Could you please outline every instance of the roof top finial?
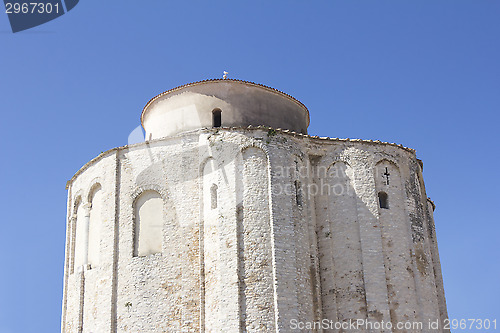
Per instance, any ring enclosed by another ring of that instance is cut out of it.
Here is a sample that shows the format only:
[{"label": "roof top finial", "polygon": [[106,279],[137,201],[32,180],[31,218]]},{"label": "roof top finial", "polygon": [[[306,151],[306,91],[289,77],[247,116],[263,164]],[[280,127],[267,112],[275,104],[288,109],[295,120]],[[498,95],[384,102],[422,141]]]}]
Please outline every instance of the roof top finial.
[{"label": "roof top finial", "polygon": [[227,76],[228,72],[227,71],[223,71],[223,79],[227,79]]}]

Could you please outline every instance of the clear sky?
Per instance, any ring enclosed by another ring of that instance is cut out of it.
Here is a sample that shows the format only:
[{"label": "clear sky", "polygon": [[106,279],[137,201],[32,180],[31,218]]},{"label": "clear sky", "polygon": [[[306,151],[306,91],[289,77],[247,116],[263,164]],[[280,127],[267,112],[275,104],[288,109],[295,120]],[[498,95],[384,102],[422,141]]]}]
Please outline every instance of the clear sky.
[{"label": "clear sky", "polygon": [[398,143],[416,149],[418,157],[423,160],[427,193],[436,203],[435,219],[449,314],[451,318],[500,318],[500,239],[499,123],[500,91],[500,0],[432,0],[256,1],[172,1],[82,0],[71,12],[37,28],[14,34],[10,30],[6,14],[0,11],[0,132],[3,144],[0,167],[1,252],[0,285],[0,333],[54,333],[60,330],[66,214],[66,182],[85,163],[103,151],[126,144],[129,133],[140,124],[140,113],[147,101],[160,92],[193,81],[220,77],[225,69],[230,77],[265,84],[293,95],[309,108],[311,116],[310,134],[330,137],[376,139]]}]

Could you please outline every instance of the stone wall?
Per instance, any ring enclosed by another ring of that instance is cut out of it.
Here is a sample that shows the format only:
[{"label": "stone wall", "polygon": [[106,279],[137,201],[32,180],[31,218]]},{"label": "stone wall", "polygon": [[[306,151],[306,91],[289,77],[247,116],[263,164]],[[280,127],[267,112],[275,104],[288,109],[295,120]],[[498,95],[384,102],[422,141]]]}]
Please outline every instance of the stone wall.
[{"label": "stone wall", "polygon": [[[199,130],[140,144],[110,150],[88,163],[68,182],[69,202],[62,332],[289,332],[292,321],[317,322],[326,319],[337,322],[361,319],[390,322],[442,320],[447,316],[432,210],[425,193],[420,166],[413,150],[396,145],[370,141],[321,138],[266,128],[222,128]],[[158,207],[158,199],[163,201],[163,214],[156,224],[147,207]],[[388,208],[381,208],[379,193],[386,193]],[[150,240],[154,245],[146,251],[141,250]],[[85,258],[85,246],[91,249]]]}]

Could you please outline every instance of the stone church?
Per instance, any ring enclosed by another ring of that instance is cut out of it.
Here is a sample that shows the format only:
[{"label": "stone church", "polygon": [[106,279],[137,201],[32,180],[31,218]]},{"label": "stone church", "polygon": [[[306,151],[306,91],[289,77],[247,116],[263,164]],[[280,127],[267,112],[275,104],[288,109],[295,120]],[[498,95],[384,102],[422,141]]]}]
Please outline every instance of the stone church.
[{"label": "stone church", "polygon": [[427,196],[422,175],[423,165],[412,149],[396,144],[378,141],[308,136],[309,111],[301,102],[283,92],[260,84],[232,79],[214,79],[187,84],[167,91],[151,99],[142,110],[141,121],[146,134],[145,142],[112,149],[101,154],[82,167],[68,182],[67,226],[62,321],[62,332],[75,333],[129,332],[134,333],[199,332],[445,332],[443,325],[447,312],[433,216],[434,204]]}]

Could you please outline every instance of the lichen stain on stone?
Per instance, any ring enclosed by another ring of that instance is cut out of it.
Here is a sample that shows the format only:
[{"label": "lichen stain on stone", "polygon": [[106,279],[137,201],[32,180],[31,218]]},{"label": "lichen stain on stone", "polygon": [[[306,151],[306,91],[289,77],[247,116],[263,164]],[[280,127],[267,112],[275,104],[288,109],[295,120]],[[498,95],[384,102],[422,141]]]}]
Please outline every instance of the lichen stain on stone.
[{"label": "lichen stain on stone", "polygon": [[428,261],[423,248],[423,245],[424,244],[420,243],[416,245],[415,250],[415,256],[417,267],[421,275],[425,276],[427,275]]},{"label": "lichen stain on stone", "polygon": [[433,219],[430,214],[429,209],[427,209],[426,208],[425,213],[428,223],[427,222],[428,231],[428,235],[430,240],[434,240],[434,231],[435,227]]},{"label": "lichen stain on stone", "polygon": [[[413,269],[409,266],[406,267],[408,268],[406,268],[409,273],[410,274],[413,279],[414,277],[414,273]],[[412,256],[411,252],[410,255],[411,256]]]},{"label": "lichen stain on stone", "polygon": [[318,294],[316,286],[316,277],[317,279],[316,271],[314,265],[310,265],[309,272],[309,280],[310,286],[312,293],[312,313],[316,315],[316,314],[318,310]]},{"label": "lichen stain on stone", "polygon": [[393,326],[397,326],[395,325],[394,324],[397,323],[397,319],[396,310],[392,308],[390,308],[389,313],[390,311],[391,323],[392,321],[393,325]]},{"label": "lichen stain on stone", "polygon": [[368,311],[368,317],[370,318],[374,318],[376,321],[381,322],[383,321],[383,313],[377,310],[372,310]]},{"label": "lichen stain on stone", "polygon": [[164,292],[168,295],[172,295],[178,291],[182,289],[181,288],[179,285],[169,282],[163,282],[161,286]]},{"label": "lichen stain on stone", "polygon": [[189,260],[191,264],[198,264],[199,262],[199,247],[195,245],[197,245],[198,244],[193,244],[190,246],[189,244],[187,247],[186,253]]},{"label": "lichen stain on stone", "polygon": [[196,310],[198,310],[199,309],[197,301],[193,299],[192,299],[184,302],[184,306],[185,305],[187,309]]}]

